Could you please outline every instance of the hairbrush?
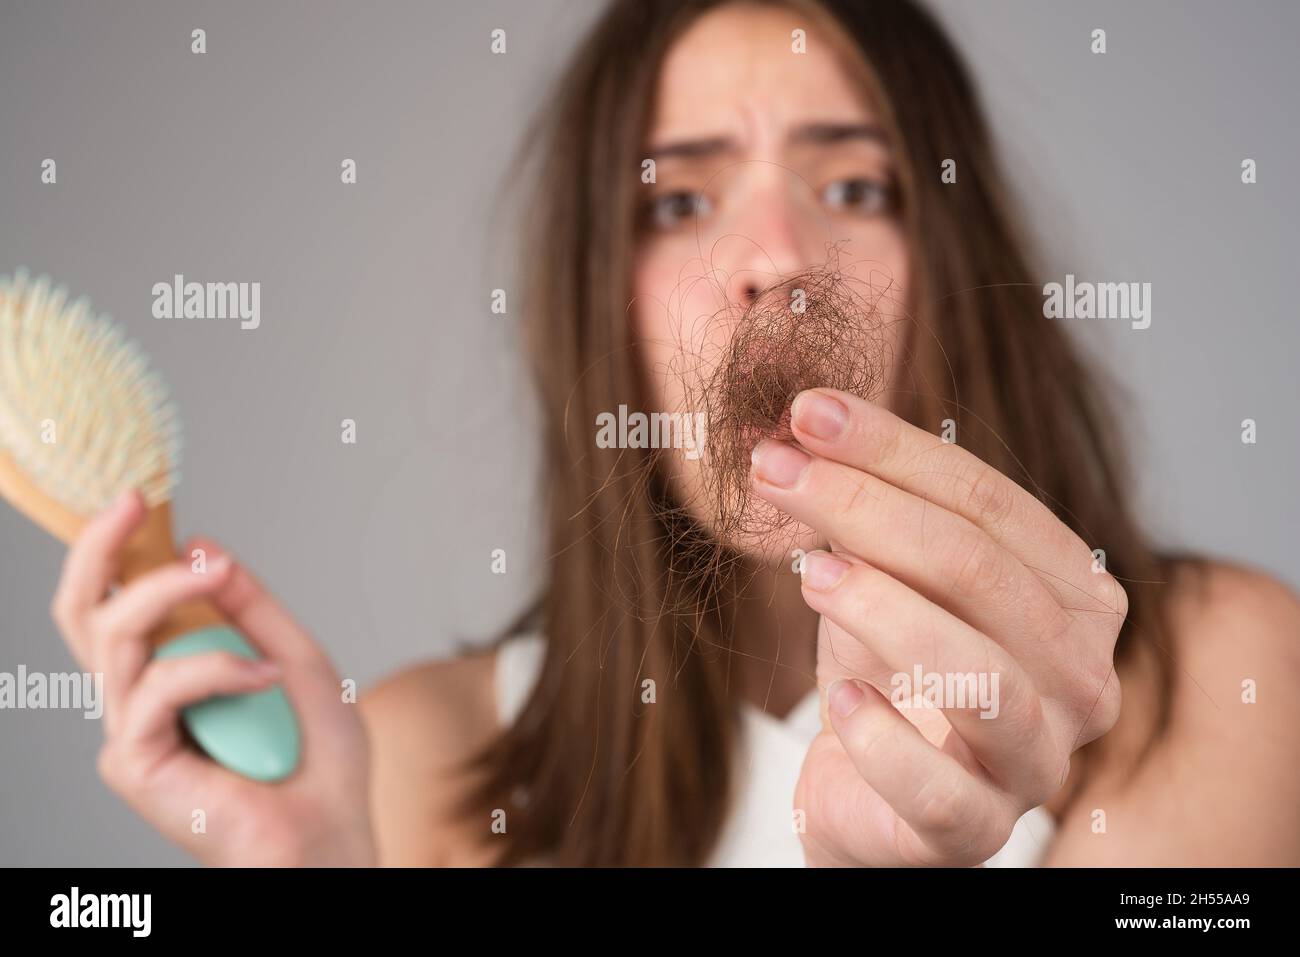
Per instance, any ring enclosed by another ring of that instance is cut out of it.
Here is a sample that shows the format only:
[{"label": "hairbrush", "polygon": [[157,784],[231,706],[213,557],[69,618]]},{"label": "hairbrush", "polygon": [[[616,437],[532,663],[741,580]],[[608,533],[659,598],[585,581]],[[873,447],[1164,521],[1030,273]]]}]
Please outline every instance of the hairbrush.
[{"label": "hairbrush", "polygon": [[[124,584],[177,557],[171,530],[171,498],[179,478],[180,424],[163,383],[142,354],[106,316],[97,316],[84,296],[68,305],[66,289],[53,287],[46,276],[33,281],[20,269],[14,277],[0,277],[0,496],[56,538],[70,544],[90,518],[131,487],[140,491],[148,509],[145,521],[122,551],[119,577]],[[301,750],[298,724],[286,694],[277,686],[255,693],[214,697],[183,709],[182,722],[198,745],[220,764],[254,780],[275,781],[293,772]],[[175,657],[220,650],[255,659],[259,654],[205,598],[178,605],[149,636],[155,657]]]}]

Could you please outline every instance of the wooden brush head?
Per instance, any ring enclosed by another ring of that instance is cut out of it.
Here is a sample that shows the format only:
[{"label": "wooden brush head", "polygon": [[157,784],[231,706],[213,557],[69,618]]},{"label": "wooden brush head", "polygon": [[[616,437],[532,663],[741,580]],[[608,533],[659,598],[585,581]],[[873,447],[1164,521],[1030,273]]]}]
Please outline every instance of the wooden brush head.
[{"label": "wooden brush head", "polygon": [[[150,370],[144,356],[106,316],[96,316],[84,296],[68,305],[66,289],[52,287],[47,276],[32,281],[23,270],[12,277],[0,277],[0,495],[52,535],[70,544],[90,517],[106,508],[128,489],[138,489],[150,511],[145,522],[124,550],[120,575],[124,582],[175,557],[169,503],[179,476],[180,429],[178,419],[160,378]],[[216,615],[192,609],[181,616],[196,620]],[[155,637],[163,641],[179,623],[173,621]]]}]

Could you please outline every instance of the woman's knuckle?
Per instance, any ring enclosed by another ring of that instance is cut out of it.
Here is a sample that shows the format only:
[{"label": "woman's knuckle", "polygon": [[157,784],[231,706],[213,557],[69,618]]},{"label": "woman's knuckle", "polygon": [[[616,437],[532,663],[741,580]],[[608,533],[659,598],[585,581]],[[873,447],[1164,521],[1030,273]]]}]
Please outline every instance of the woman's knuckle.
[{"label": "woman's knuckle", "polygon": [[1118,722],[1121,713],[1122,699],[1121,687],[1114,672],[1104,685],[1093,710],[1088,729],[1097,738],[1112,729]]},{"label": "woman's knuckle", "polygon": [[955,533],[948,548],[947,561],[950,569],[949,576],[955,589],[964,595],[981,595],[993,592],[1002,586],[1005,575],[1005,564],[999,550],[981,534],[973,532]]},{"label": "woman's knuckle", "polygon": [[66,592],[61,589],[55,593],[50,602],[49,613],[57,627],[66,634],[72,633],[74,622],[74,616]]},{"label": "woman's knuckle", "polygon": [[927,784],[919,802],[916,818],[918,825],[924,830],[933,834],[946,835],[954,834],[962,829],[968,816],[963,797],[957,789],[936,778]]},{"label": "woman's knuckle", "polygon": [[1009,480],[988,466],[979,465],[973,469],[973,476],[969,471],[966,480],[967,488],[965,504],[968,513],[977,524],[987,528],[996,529],[1009,518],[1014,507],[1015,498]]},{"label": "woman's knuckle", "polygon": [[102,781],[114,790],[118,790],[122,787],[123,781],[122,769],[123,765],[119,748],[114,742],[105,742],[98,752],[96,759],[96,770]]},{"label": "woman's knuckle", "polygon": [[1002,705],[998,717],[1009,737],[1015,740],[1030,741],[1040,739],[1045,729],[1045,717],[1042,699],[1037,693],[1012,694]]}]

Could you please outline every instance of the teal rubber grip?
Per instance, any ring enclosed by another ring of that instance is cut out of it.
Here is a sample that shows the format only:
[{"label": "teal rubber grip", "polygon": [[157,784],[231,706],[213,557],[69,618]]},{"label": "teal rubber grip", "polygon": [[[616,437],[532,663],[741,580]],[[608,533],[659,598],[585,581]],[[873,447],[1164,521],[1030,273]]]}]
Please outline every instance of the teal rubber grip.
[{"label": "teal rubber grip", "polygon": [[[211,698],[186,707],[182,712],[183,724],[203,750],[221,765],[253,780],[271,782],[286,778],[298,765],[301,745],[298,722],[287,696],[277,684],[264,691]],[[227,652],[251,659],[260,659],[261,655],[234,628],[216,626],[193,631],[167,642],[155,652],[154,659],[168,659],[216,651]]]}]

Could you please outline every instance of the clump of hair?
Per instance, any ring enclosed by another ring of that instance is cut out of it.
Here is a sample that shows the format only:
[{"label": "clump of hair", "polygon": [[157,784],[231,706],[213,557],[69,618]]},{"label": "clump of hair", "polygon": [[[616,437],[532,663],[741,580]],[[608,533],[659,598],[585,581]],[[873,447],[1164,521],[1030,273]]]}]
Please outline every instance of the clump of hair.
[{"label": "clump of hair", "polygon": [[873,400],[884,390],[888,358],[887,314],[881,305],[892,289],[845,277],[834,260],[827,265],[809,269],[770,285],[746,304],[721,311],[711,321],[735,324],[716,362],[699,355],[699,370],[683,369],[687,407],[706,414],[707,436],[702,461],[705,493],[716,522],[713,534],[718,543],[769,542],[789,529],[795,520],[754,495],[750,486],[751,450],[764,438],[791,441],[790,410],[794,398],[807,388],[828,387]]}]

